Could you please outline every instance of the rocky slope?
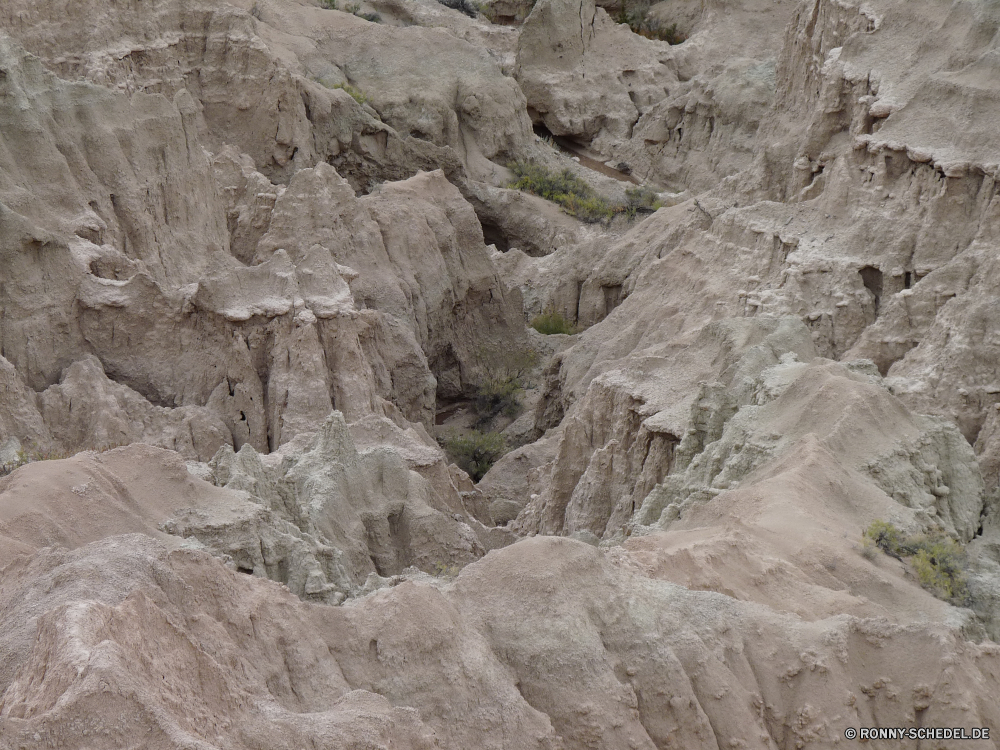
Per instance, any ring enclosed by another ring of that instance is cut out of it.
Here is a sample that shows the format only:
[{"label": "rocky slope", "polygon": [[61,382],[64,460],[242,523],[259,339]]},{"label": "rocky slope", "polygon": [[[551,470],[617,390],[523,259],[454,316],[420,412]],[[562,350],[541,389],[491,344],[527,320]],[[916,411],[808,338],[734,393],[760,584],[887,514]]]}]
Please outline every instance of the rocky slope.
[{"label": "rocky slope", "polygon": [[[658,3],[646,16],[688,36],[681,45],[645,38],[616,22],[622,3],[542,0],[530,6],[382,0],[337,10],[306,0],[7,1],[0,8],[0,630],[0,750],[28,748],[792,748],[845,746],[844,728],[864,726],[1000,726],[1000,518],[997,196],[996,8],[978,2],[783,0]],[[475,485],[436,441],[487,379],[534,362],[535,395],[506,434],[519,443]],[[512,160],[571,170],[614,203],[639,183],[659,192],[659,211],[585,225],[544,199],[509,189]],[[884,520],[910,535],[943,535],[960,545],[967,588],[947,602],[912,562],[863,543],[862,530]],[[539,337],[526,323],[543,310],[561,313],[579,332]]]}]

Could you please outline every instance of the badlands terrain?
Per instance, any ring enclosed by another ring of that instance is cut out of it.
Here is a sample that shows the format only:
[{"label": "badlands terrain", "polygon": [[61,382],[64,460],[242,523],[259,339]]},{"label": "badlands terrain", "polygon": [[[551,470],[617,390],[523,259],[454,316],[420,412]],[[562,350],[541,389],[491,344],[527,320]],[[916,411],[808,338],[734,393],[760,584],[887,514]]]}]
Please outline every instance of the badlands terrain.
[{"label": "badlands terrain", "polygon": [[[0,750],[37,748],[191,750],[848,749],[845,729],[863,727],[991,727],[990,740],[874,741],[866,747],[998,748],[1000,733],[1000,5],[992,0],[670,0],[649,6],[617,0],[363,0],[0,0]],[[605,213],[596,217],[512,186],[527,166],[579,186]],[[478,440],[495,450],[478,465],[467,460]]]}]

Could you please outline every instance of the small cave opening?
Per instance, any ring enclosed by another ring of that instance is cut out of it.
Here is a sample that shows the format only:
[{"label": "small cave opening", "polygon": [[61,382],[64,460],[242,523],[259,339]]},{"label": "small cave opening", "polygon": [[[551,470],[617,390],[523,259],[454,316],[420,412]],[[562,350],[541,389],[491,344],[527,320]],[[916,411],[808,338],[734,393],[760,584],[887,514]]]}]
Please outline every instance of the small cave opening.
[{"label": "small cave opening", "polygon": [[507,235],[499,225],[487,219],[480,218],[480,222],[482,227],[485,245],[494,245],[500,252],[505,253],[509,251],[511,244]]},{"label": "small cave opening", "polygon": [[540,138],[550,140],[555,142],[556,137],[547,127],[541,120],[534,122],[532,127],[534,134]]},{"label": "small cave opening", "polygon": [[911,271],[904,271],[904,288],[908,289],[912,288],[913,279],[913,275]]},{"label": "small cave opening", "polygon": [[878,313],[883,290],[883,273],[877,267],[871,266],[865,266],[858,271],[863,284],[874,296],[875,308],[876,316]]}]

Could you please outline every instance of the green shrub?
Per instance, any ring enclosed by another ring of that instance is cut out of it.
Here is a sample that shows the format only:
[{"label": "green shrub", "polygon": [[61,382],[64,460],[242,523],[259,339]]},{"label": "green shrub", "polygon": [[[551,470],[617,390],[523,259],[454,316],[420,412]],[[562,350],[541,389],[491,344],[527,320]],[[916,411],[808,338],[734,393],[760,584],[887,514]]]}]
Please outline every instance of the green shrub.
[{"label": "green shrub", "polygon": [[626,190],[626,210],[629,215],[633,216],[640,212],[647,213],[652,213],[662,207],[662,203],[657,192],[648,186],[637,186]]},{"label": "green shrub", "polygon": [[32,460],[24,450],[18,450],[17,454],[15,459],[1,466],[0,467],[0,477],[6,476],[22,466],[28,463]]},{"label": "green shrub", "polygon": [[687,40],[687,36],[677,29],[677,24],[674,23],[669,26],[661,26],[653,22],[648,19],[644,19],[637,28],[631,29],[636,33],[647,38],[664,41],[671,45],[677,45],[682,43]]},{"label": "green shrub", "polygon": [[[4,466],[0,466],[0,477],[8,475],[18,468],[27,464],[40,461],[61,460],[72,457],[74,454],[69,452],[58,450],[43,450],[33,449],[29,451],[22,449],[17,452],[16,459]],[[109,448],[96,448],[97,452],[103,452]]]},{"label": "green shrub", "polygon": [[477,354],[479,372],[484,373],[474,383],[474,390],[472,396],[472,405],[478,416],[476,427],[482,427],[500,414],[513,418],[521,411],[520,397],[526,386],[527,379],[538,361],[538,353],[530,348],[503,349],[498,347],[483,347]]},{"label": "green shrub", "polygon": [[666,42],[671,45],[677,45],[687,40],[687,36],[678,30],[676,23],[666,26],[647,16],[650,5],[649,0],[622,0],[622,6],[613,19],[618,23],[628,25],[633,32],[643,37]]},{"label": "green shrub", "polygon": [[567,213],[587,222],[594,223],[610,220],[615,214],[623,211],[624,207],[614,205],[599,195],[590,185],[567,169],[557,173],[539,165],[518,161],[507,165],[517,178],[510,184],[511,188],[528,192],[560,205]]},{"label": "green shrub", "polygon": [[520,396],[524,389],[521,379],[514,375],[503,373],[487,377],[479,383],[474,400],[474,407],[479,417],[478,424],[484,424],[500,414],[510,417],[516,417],[520,409]]},{"label": "green shrub", "polygon": [[557,203],[559,198],[571,195],[582,198],[593,195],[594,191],[587,183],[567,169],[558,174],[542,166],[522,161],[518,161],[508,165],[517,178],[511,187],[529,192]]},{"label": "green shrub", "polygon": [[906,537],[892,523],[876,520],[864,531],[864,538],[895,559],[912,558],[910,562],[922,586],[936,596],[957,606],[969,606],[970,594],[965,573],[966,561],[965,551],[958,542],[942,535],[931,536],[921,535]]},{"label": "green shrub", "polygon": [[886,521],[876,520],[866,530],[863,536],[871,541],[880,549],[891,556],[901,559],[901,547],[903,540],[902,533],[892,524]]},{"label": "green shrub", "polygon": [[488,471],[507,451],[506,441],[500,433],[472,431],[471,434],[451,436],[441,439],[441,445],[451,460],[470,476],[475,482],[479,482]]},{"label": "green shrub", "polygon": [[366,94],[348,83],[338,83],[331,87],[334,89],[342,89],[352,97],[359,104],[366,104],[369,100]]},{"label": "green shrub", "polygon": [[653,212],[662,206],[654,189],[644,186],[626,189],[627,203],[613,203],[601,196],[586,182],[567,168],[558,173],[536,164],[519,161],[508,164],[508,168],[513,172],[516,178],[508,187],[531,193],[560,205],[565,212],[587,223],[609,222],[616,214],[624,214],[633,219],[638,212]]},{"label": "green shrub", "polygon": [[531,319],[530,325],[538,332],[545,335],[560,334],[571,334],[576,333],[576,327],[562,316],[562,315],[550,307],[540,314]]},{"label": "green shrub", "polygon": [[957,542],[951,539],[940,538],[938,539],[921,539],[916,541],[912,564],[922,586],[934,593],[937,597],[961,606],[970,604],[970,596],[965,573],[966,557],[965,552]]},{"label": "green shrub", "polygon": [[330,10],[338,10],[338,0],[320,0],[320,5],[324,8]]}]

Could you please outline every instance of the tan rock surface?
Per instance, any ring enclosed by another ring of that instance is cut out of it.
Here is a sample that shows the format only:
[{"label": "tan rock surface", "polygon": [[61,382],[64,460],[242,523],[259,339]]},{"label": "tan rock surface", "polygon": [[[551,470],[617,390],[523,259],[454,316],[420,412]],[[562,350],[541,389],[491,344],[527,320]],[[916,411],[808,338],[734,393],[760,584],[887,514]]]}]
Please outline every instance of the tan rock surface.
[{"label": "tan rock surface", "polygon": [[[995,9],[977,2],[675,1],[653,5],[650,16],[690,36],[679,46],[643,39],[609,18],[617,4],[543,0],[511,27],[429,0],[377,0],[356,10],[382,12],[382,24],[305,0],[7,1],[0,15],[0,750],[39,748],[600,748],[842,748],[847,726],[998,726],[1000,607],[1000,423],[997,344]],[[480,384],[535,349],[540,393],[504,433],[517,446],[476,485],[438,447],[439,421],[469,406]],[[612,201],[638,180],[662,191],[657,212],[585,226],[543,199],[507,189],[513,158],[584,176]],[[862,530],[875,520],[955,538],[965,550],[968,596],[952,605],[923,588],[914,564],[862,546]],[[608,162],[600,175],[531,131],[532,121]],[[579,332],[543,338],[524,323],[545,310],[562,314]]]}]

